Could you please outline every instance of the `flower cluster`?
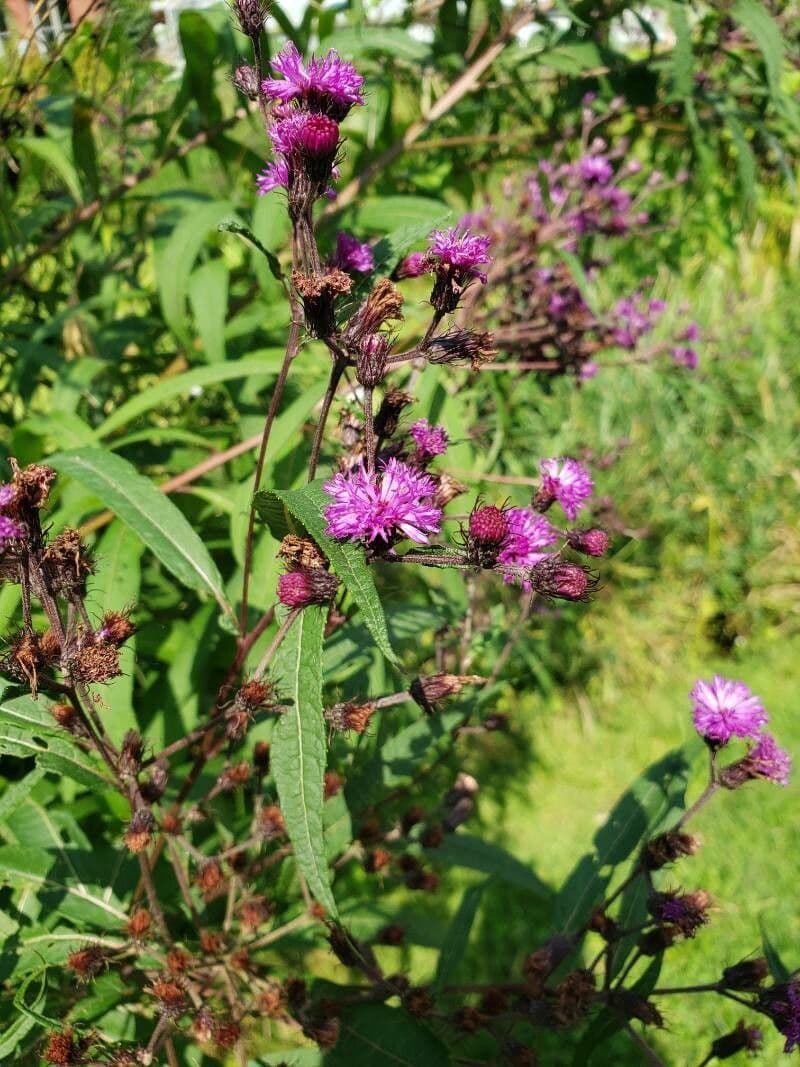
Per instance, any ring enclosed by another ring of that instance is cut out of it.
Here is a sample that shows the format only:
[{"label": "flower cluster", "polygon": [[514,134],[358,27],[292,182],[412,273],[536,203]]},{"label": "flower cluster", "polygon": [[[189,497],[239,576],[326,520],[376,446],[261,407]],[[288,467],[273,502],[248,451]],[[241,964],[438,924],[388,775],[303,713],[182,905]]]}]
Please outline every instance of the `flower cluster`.
[{"label": "flower cluster", "polygon": [[760,699],[743,682],[716,675],[709,681],[698,680],[691,692],[694,726],[713,751],[725,747],[734,737],[754,742],[744,758],[721,771],[721,782],[729,788],[735,788],[746,780],[759,778],[784,785],[788,784],[791,762],[790,756],[778,746],[773,736],[762,729],[770,719]]}]

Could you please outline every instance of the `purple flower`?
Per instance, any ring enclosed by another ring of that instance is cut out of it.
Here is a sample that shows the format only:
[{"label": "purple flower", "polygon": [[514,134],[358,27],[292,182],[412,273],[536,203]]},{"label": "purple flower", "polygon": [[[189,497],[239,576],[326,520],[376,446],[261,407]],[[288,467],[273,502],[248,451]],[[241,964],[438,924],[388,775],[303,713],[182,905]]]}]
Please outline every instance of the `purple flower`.
[{"label": "purple flower", "polygon": [[[507,530],[496,559],[499,565],[514,569],[507,570],[503,578],[507,583],[517,580],[520,571],[526,571],[548,557],[548,553],[541,550],[553,544],[557,539],[556,532],[544,516],[534,513],[532,509],[525,507],[513,507],[505,512]],[[532,584],[524,577],[520,582],[526,590],[530,590]]]},{"label": "purple flower", "polygon": [[692,320],[686,327],[678,339],[694,343],[698,342],[700,338],[700,329],[698,323]]},{"label": "purple flower", "polygon": [[413,252],[404,258],[397,267],[395,271],[395,276],[399,279],[411,277],[417,277],[427,272],[432,268],[427,253],[419,252]]},{"label": "purple flower", "polygon": [[620,346],[630,350],[634,349],[642,337],[651,331],[665,308],[664,302],[660,300],[645,301],[641,292],[618,302],[615,309],[616,324],[612,334]]},{"label": "purple flower", "polygon": [[444,453],[448,447],[449,437],[443,426],[430,426],[427,419],[423,418],[419,420],[411,426],[410,432],[417,446],[417,451],[421,459],[429,459]]},{"label": "purple flower", "polygon": [[447,230],[432,231],[429,240],[430,255],[436,258],[440,264],[456,268],[478,278],[485,283],[486,274],[478,268],[491,262],[488,252],[490,237],[472,234],[469,230],[452,227]]},{"label": "purple flower", "polygon": [[284,159],[279,159],[267,165],[263,171],[258,174],[256,181],[258,195],[265,195],[276,188],[288,188],[289,178],[288,165]]},{"label": "purple flower", "polygon": [[580,175],[584,181],[604,185],[608,183],[613,176],[613,167],[606,157],[601,155],[586,155],[579,160],[578,165]]},{"label": "purple flower", "polygon": [[791,982],[781,989],[769,990],[767,1004],[769,1013],[777,1029],[786,1039],[783,1051],[788,1054],[796,1047],[800,1045],[800,985],[796,982]]},{"label": "purple flower", "polygon": [[367,273],[374,268],[374,256],[371,246],[367,243],[362,243],[354,236],[348,233],[340,231],[337,235],[336,250],[332,260],[333,265],[347,272]]},{"label": "purple flower", "polygon": [[381,472],[369,474],[363,466],[357,467],[346,474],[338,473],[322,487],[335,500],[325,511],[328,534],[336,539],[372,542],[381,540],[387,543],[398,537],[406,537],[419,543],[428,543],[428,534],[439,532],[441,523],[441,509],[435,506],[431,499],[436,490],[436,482],[429,476],[393,458],[385,464]]},{"label": "purple flower", "polygon": [[271,62],[272,67],[282,78],[267,78],[262,83],[262,90],[267,97],[287,103],[293,100],[301,100],[310,110],[325,112],[340,121],[353,105],[360,105],[364,103],[361,91],[364,79],[349,62],[343,61],[334,49],[323,58],[318,59],[313,57],[306,66],[295,45],[290,42]]},{"label": "purple flower", "polygon": [[699,361],[697,353],[695,349],[691,347],[681,346],[676,346],[671,349],[671,355],[676,365],[689,370],[696,370]]},{"label": "purple flower", "polygon": [[592,494],[594,487],[593,482],[587,470],[576,460],[569,458],[552,458],[540,461],[540,472],[542,480],[536,503],[540,510],[545,510],[554,501],[558,501],[568,518],[574,522],[578,512]]},{"label": "purple flower", "polygon": [[3,548],[7,542],[22,537],[24,532],[22,527],[12,519],[4,515],[0,515],[0,548]]},{"label": "purple flower", "polygon": [[716,674],[711,681],[698,680],[690,693],[690,698],[693,702],[693,722],[699,734],[716,745],[725,745],[733,736],[758,738],[760,727],[767,723],[768,716],[758,697],[741,681],[727,679]]},{"label": "purple flower", "polygon": [[781,785],[788,785],[792,762],[790,755],[778,745],[770,733],[763,732],[759,737],[757,744],[748,754],[744,761],[747,765],[753,776],[765,779]]},{"label": "purple flower", "polygon": [[600,368],[596,362],[588,361],[582,364],[580,369],[579,376],[582,381],[592,380],[598,373]]},{"label": "purple flower", "polygon": [[0,508],[4,508],[14,500],[16,493],[15,486],[9,483],[0,484]]}]

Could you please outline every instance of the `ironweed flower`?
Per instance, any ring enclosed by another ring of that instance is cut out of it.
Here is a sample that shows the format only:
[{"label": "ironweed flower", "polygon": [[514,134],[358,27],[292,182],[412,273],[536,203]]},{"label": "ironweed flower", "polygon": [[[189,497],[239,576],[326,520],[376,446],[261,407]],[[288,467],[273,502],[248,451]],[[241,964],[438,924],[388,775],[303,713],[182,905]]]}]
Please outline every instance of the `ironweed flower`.
[{"label": "ironweed flower", "polygon": [[742,682],[715,675],[711,681],[698,680],[690,693],[693,704],[693,723],[699,734],[710,743],[718,747],[726,744],[733,736],[757,738],[761,727],[768,722],[768,716],[759,698]]},{"label": "ironweed flower", "polygon": [[471,514],[469,520],[469,533],[472,538],[481,545],[497,546],[498,550],[509,531],[509,511],[490,505],[486,505],[476,508]]},{"label": "ironweed flower", "polygon": [[374,268],[374,256],[371,246],[367,243],[361,243],[354,235],[341,231],[337,235],[336,249],[332,259],[333,265],[346,272],[367,273]]},{"label": "ironweed flower", "polygon": [[594,528],[584,530],[576,529],[568,531],[565,538],[568,545],[576,551],[594,557],[603,556],[608,550],[610,543],[610,539],[607,533],[601,529]]},{"label": "ironweed flower", "polygon": [[541,487],[534,499],[534,507],[539,511],[546,511],[555,500],[560,504],[568,519],[575,521],[578,512],[592,495],[594,487],[592,479],[585,467],[576,460],[569,458],[552,458],[540,461]]},{"label": "ironweed flower", "polygon": [[749,780],[760,779],[783,785],[788,785],[792,762],[790,755],[780,747],[770,733],[764,732],[759,735],[757,743],[753,746],[744,758],[724,768],[720,773],[720,783],[728,789],[736,789]]},{"label": "ironweed flower", "polygon": [[[513,507],[506,512],[507,531],[497,556],[498,567],[507,566],[504,578],[506,582],[515,581],[520,570],[526,571],[548,558],[549,553],[541,551],[557,541],[557,533],[543,515],[536,515],[531,508]],[[531,582],[527,579],[522,579],[523,588],[530,590]]]},{"label": "ironweed flower", "polygon": [[457,226],[446,230],[432,231],[429,240],[429,255],[433,259],[435,268],[442,266],[456,269],[459,273],[463,272],[467,275],[479,278],[485,284],[487,275],[479,268],[492,262],[487,252],[491,241],[489,237],[473,234],[468,230]]},{"label": "ironweed flower", "polygon": [[789,1054],[796,1047],[800,1047],[800,982],[793,981],[783,985],[774,987],[763,994],[760,1001],[761,1006],[771,1018],[778,1031],[785,1037],[784,1052]]},{"label": "ironweed flower", "polygon": [[288,103],[293,101],[313,112],[322,112],[340,121],[346,116],[352,106],[364,104],[362,89],[364,79],[349,62],[343,60],[332,48],[324,58],[312,58],[306,65],[295,45],[290,41],[270,63],[274,71],[280,74],[282,78],[267,78],[262,83],[262,92],[270,99]]},{"label": "ironweed flower", "polygon": [[423,418],[414,423],[409,431],[417,446],[416,458],[424,462],[442,454],[448,449],[449,438],[447,433],[443,426],[431,426],[427,419]]},{"label": "ironweed flower", "polygon": [[431,500],[437,486],[431,477],[393,458],[388,460],[380,472],[369,472],[361,465],[344,474],[339,473],[323,485],[324,491],[335,500],[325,510],[328,535],[338,539],[374,543],[382,540],[386,545],[397,539],[408,538],[418,543],[427,543],[429,534],[439,532],[441,525],[441,511]]}]

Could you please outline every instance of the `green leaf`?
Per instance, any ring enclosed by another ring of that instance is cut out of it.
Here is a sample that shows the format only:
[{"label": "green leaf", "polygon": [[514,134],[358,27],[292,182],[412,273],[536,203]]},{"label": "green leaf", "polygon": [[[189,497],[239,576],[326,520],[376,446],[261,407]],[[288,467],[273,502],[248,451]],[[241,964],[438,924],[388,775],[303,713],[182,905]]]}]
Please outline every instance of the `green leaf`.
[{"label": "green leaf", "polygon": [[[106,788],[114,785],[93,763],[89,756],[74,746],[68,741],[56,736],[33,736],[29,729],[20,729],[2,721],[0,725],[0,753],[22,759],[35,758],[39,768],[67,777],[95,791],[100,786]],[[45,731],[36,731],[37,735]]]},{"label": "green leaf", "polygon": [[324,38],[325,49],[333,47],[351,59],[377,52],[396,59],[402,59],[415,64],[423,63],[431,54],[430,44],[412,38],[405,29],[372,24],[362,29],[357,28],[339,29]]},{"label": "green leaf", "polygon": [[352,822],[345,798],[344,792],[340,790],[337,794],[325,802],[323,813],[323,826],[326,856],[329,861],[333,860],[348,848],[352,842],[353,838]]},{"label": "green leaf", "polygon": [[41,161],[61,178],[69,193],[76,203],[80,204],[82,200],[82,193],[80,179],[74,166],[60,145],[53,139],[46,137],[25,137],[14,139],[10,147],[12,151],[21,151]]},{"label": "green leaf", "polygon": [[743,200],[752,201],[754,197],[757,171],[757,162],[752,148],[747,138],[743,127],[734,115],[727,113],[725,117],[725,121],[736,149],[736,164]]},{"label": "green leaf", "polygon": [[180,13],[178,26],[183,56],[185,60],[184,85],[196,102],[207,124],[218,121],[220,116],[220,106],[214,92],[214,66],[218,61],[220,50],[217,34],[207,20],[198,12],[185,10]]},{"label": "green leaf", "polygon": [[222,259],[217,258],[201,265],[192,274],[189,280],[189,299],[206,361],[210,363],[222,363],[226,355],[225,332],[225,321],[228,303],[229,272],[226,265]]},{"label": "green leaf", "polygon": [[[272,495],[285,504],[289,511],[305,528],[329,559],[332,569],[341,580],[361,611],[364,621],[377,645],[390,662],[399,667],[399,662],[391,645],[385,618],[372,575],[365,561],[363,548],[359,545],[333,540],[326,533],[327,524],[323,513],[331,500],[322,488],[322,481],[318,480],[298,490],[273,490],[256,495],[255,504],[260,515],[267,496]],[[263,513],[274,520],[274,510],[267,506]]]},{"label": "green leaf", "polygon": [[620,798],[605,823],[597,832],[594,839],[595,851],[583,857],[567,878],[557,898],[554,923],[561,932],[568,933],[579,928],[593,908],[600,903],[616,866],[628,860],[642,844],[664,828],[684,806],[689,770],[688,750],[678,749],[651,765]]},{"label": "green leaf", "polygon": [[733,18],[751,34],[763,56],[770,92],[775,100],[781,100],[783,96],[780,84],[784,53],[781,31],[763,4],[757,0],[736,0],[731,13]]},{"label": "green leaf", "polygon": [[326,761],[326,738],[322,699],[322,649],[326,613],[324,607],[314,606],[302,610],[289,629],[280,649],[274,671],[282,694],[292,705],[278,721],[273,731],[271,747],[271,764],[283,816],[299,869],[305,877],[312,893],[334,918],[338,914],[331,890],[323,830],[324,776]]},{"label": "green leaf", "polygon": [[791,976],[791,970],[785,965],[773,943],[762,919],[761,926],[762,946],[765,957],[767,961],[770,973],[775,982],[787,982]]},{"label": "green leaf", "polygon": [[[0,1060],[12,1055],[22,1039],[36,1026],[38,1013],[44,1005],[46,997],[46,971],[42,971],[29,977],[20,986],[14,999],[14,1006],[20,1014],[13,1021],[4,1033],[0,1034]],[[32,1003],[27,1004],[27,994],[29,986],[38,978],[40,983],[36,995]]]},{"label": "green leaf", "polygon": [[100,449],[86,448],[50,457],[48,462],[58,470],[73,477],[95,493],[99,499],[138,535],[144,543],[179,581],[198,592],[210,592],[224,612],[233,617],[233,611],[226,599],[221,576],[203,541],[176,506],[146,478],[139,474],[129,462],[118,455]]},{"label": "green leaf", "polygon": [[356,1006],[345,1011],[341,1017],[341,1035],[335,1047],[325,1058],[326,1067],[384,1067],[446,1067],[451,1062],[449,1050],[429,1028],[401,1009],[378,1004]]},{"label": "green leaf", "polygon": [[[120,521],[114,521],[99,541],[96,552],[97,564],[95,573],[89,584],[90,603],[95,604],[104,612],[129,610],[136,603],[139,595],[142,546],[134,532]],[[119,742],[127,730],[137,728],[138,724],[133,705],[133,692],[136,640],[135,634],[120,648],[120,676],[109,681],[104,687],[103,699],[108,710],[103,713],[104,722],[112,740]]]},{"label": "green leaf", "polygon": [[221,231],[234,233],[242,237],[256,248],[265,258],[273,277],[280,281],[284,279],[283,271],[280,262],[275,254],[265,247],[252,230],[236,220],[223,220],[217,228]]},{"label": "green leaf", "polygon": [[20,779],[7,785],[0,796],[0,823],[9,817],[26,799],[32,790],[45,774],[45,769],[38,765],[36,768]]},{"label": "green leaf", "polygon": [[193,205],[190,212],[180,220],[167,240],[156,261],[156,270],[160,300],[165,320],[180,341],[187,346],[192,342],[192,336],[186,303],[193,265],[205,242],[209,232],[215,230],[224,217],[232,215],[233,205],[228,201],[212,201]]},{"label": "green leaf", "polygon": [[56,855],[42,849],[10,845],[0,847],[0,881],[16,890],[24,886],[37,886],[43,889],[56,890],[74,902],[79,903],[82,920],[94,926],[115,929],[127,922],[128,917],[121,907],[116,906],[106,889],[94,891],[90,887],[74,882],[74,873],[60,861]]},{"label": "green leaf", "polygon": [[675,45],[672,52],[672,82],[675,95],[680,98],[692,97],[694,88],[693,75],[694,59],[690,29],[685,6],[673,0],[668,7],[670,18],[675,35]]},{"label": "green leaf", "polygon": [[96,431],[97,438],[102,439],[124,426],[140,415],[179,396],[189,396],[192,389],[233,379],[277,375],[284,353],[279,350],[264,350],[263,355],[256,357],[195,368],[187,372],[164,379],[118,407]]},{"label": "green leaf", "polygon": [[356,216],[359,226],[368,231],[379,232],[387,232],[390,226],[394,229],[416,227],[427,233],[439,223],[443,216],[449,216],[450,211],[446,203],[437,199],[414,196],[390,196],[368,198],[358,207]]},{"label": "green leaf", "polygon": [[499,845],[465,833],[458,832],[446,835],[440,846],[431,853],[431,857],[446,864],[474,870],[494,876],[508,884],[517,886],[545,899],[552,895],[550,888],[524,863],[517,859]]},{"label": "green leaf", "polygon": [[465,889],[458,908],[450,923],[440,951],[434,983],[435,988],[440,988],[451,981],[465,953],[476,914],[484,891],[491,879]]}]

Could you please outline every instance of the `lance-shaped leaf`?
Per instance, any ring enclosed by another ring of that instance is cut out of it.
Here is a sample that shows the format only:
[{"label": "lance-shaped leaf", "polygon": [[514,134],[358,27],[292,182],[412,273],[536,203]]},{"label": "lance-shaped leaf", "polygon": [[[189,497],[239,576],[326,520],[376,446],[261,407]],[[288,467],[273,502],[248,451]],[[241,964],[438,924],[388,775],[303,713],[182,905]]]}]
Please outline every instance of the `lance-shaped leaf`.
[{"label": "lance-shaped leaf", "polygon": [[326,1058],[326,1067],[374,1067],[379,1064],[383,1067],[446,1067],[451,1062],[449,1050],[427,1026],[401,1009],[379,1004],[367,1004],[349,1008],[341,1015],[341,1036],[335,1047]]},{"label": "lance-shaped leaf", "polygon": [[376,644],[390,662],[399,667],[399,662],[390,642],[386,621],[372,575],[366,563],[363,548],[358,545],[334,540],[328,536],[325,510],[331,501],[322,488],[322,480],[318,480],[298,490],[273,490],[257,494],[255,501],[256,508],[266,521],[274,521],[275,513],[270,497],[277,498],[304,527],[328,557],[333,570],[341,580],[356,603]]},{"label": "lance-shaped leaf", "polygon": [[277,788],[281,809],[299,868],[313,894],[333,917],[337,914],[327,867],[323,827],[324,775],[326,760],[326,740],[322,701],[322,648],[326,613],[322,607],[314,606],[301,611],[287,632],[276,661],[275,672],[283,697],[292,704],[277,723],[272,736],[271,765]]},{"label": "lance-shaped leaf", "polygon": [[114,783],[103,774],[87,755],[66,740],[55,736],[33,734],[26,729],[20,729],[0,720],[0,753],[22,759],[35,758],[39,768],[69,778],[91,789],[110,788]]},{"label": "lance-shaped leaf", "polygon": [[223,611],[233,618],[234,614],[225,596],[222,578],[203,541],[176,506],[151,481],[139,474],[129,462],[118,455],[96,448],[84,448],[68,453],[60,453],[47,460],[54,468],[75,478],[97,495],[99,499],[133,530],[162,563],[180,582],[200,592],[211,593]]}]

